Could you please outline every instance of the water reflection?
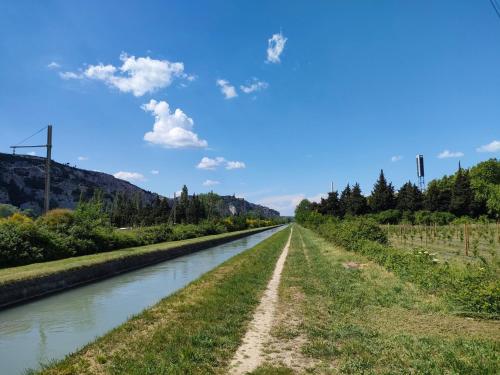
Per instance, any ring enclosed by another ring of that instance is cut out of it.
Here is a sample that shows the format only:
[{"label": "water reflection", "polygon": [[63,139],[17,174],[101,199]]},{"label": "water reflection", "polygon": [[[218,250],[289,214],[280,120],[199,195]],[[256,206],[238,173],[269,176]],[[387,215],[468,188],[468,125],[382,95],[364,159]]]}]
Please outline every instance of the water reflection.
[{"label": "water reflection", "polygon": [[199,252],[168,261],[54,295],[26,304],[14,307],[0,312],[0,374],[20,374],[25,368],[33,368],[52,359],[59,359],[81,347],[156,302],[162,298],[174,292],[231,257],[253,246],[282,228],[277,228]]}]

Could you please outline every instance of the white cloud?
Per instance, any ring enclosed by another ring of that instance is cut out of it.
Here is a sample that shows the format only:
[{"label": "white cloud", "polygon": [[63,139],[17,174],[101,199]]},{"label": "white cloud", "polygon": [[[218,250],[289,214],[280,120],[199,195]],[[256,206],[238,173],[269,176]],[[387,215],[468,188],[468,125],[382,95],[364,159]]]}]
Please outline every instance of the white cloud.
[{"label": "white cloud", "polygon": [[245,163],[240,161],[231,161],[227,160],[223,157],[210,158],[208,157],[203,157],[196,167],[196,168],[200,169],[209,170],[214,170],[221,165],[225,165],[225,168],[229,170],[236,169],[241,169],[246,167]]},{"label": "white cloud", "polygon": [[490,143],[485,145],[483,145],[476,149],[478,153],[479,152],[489,152],[493,153],[498,152],[500,151],[500,141],[496,140],[494,140]]},{"label": "white cloud", "polygon": [[220,184],[220,182],[218,181],[207,179],[207,180],[203,182],[203,186],[212,186]]},{"label": "white cloud", "polygon": [[438,158],[442,159],[445,158],[456,158],[464,156],[464,153],[460,152],[452,152],[448,150],[444,150],[444,151],[438,154]]},{"label": "white cloud", "polygon": [[132,172],[120,171],[114,174],[115,179],[116,178],[124,180],[131,182],[139,181],[143,181],[145,177],[141,174],[136,172]]},{"label": "white cloud", "polygon": [[294,214],[295,207],[304,199],[308,199],[311,201],[319,201],[325,195],[320,194],[310,197],[306,197],[306,195],[301,193],[296,194],[278,195],[265,197],[259,200],[258,203],[278,211],[283,215],[289,216]]},{"label": "white cloud", "polygon": [[87,156],[78,156],[77,160],[78,159],[80,161],[85,161],[89,159]]},{"label": "white cloud", "polygon": [[403,156],[399,155],[395,155],[397,156],[392,156],[391,159],[392,162],[396,162],[402,160],[403,158]]},{"label": "white cloud", "polygon": [[214,170],[219,166],[225,162],[225,158],[221,157],[217,157],[213,159],[208,157],[203,157],[202,159],[197,166],[198,169],[210,170]]},{"label": "white cloud", "polygon": [[60,74],[61,78],[66,79],[78,79],[87,78],[101,81],[111,87],[115,87],[122,92],[130,92],[135,96],[141,96],[145,94],[154,92],[161,88],[170,86],[174,78],[182,78],[191,81],[195,79],[195,76],[184,73],[184,64],[181,62],[171,62],[167,60],[158,60],[147,57],[141,57],[137,58],[123,53],[119,56],[122,63],[121,67],[116,67],[110,64],[106,65],[102,64],[87,66],[83,73],[65,72]]},{"label": "white cloud", "polygon": [[154,144],[158,144],[168,148],[179,148],[200,147],[205,148],[208,144],[206,140],[199,139],[197,134],[192,131],[195,122],[189,117],[179,108],[171,113],[169,105],[166,101],[157,101],[152,99],[149,103],[145,104],[141,107],[144,111],[151,112],[155,118],[155,122],[153,127],[153,131],[147,132],[144,136],[144,140]]},{"label": "white cloud", "polygon": [[61,65],[56,62],[53,61],[47,65],[47,68],[52,69],[57,69],[61,67]]},{"label": "white cloud", "polygon": [[151,170],[151,172],[150,173],[154,175],[159,175],[160,172],[157,170]]},{"label": "white cloud", "polygon": [[82,79],[85,77],[81,74],[79,74],[72,72],[60,72],[59,75],[62,79],[66,80],[73,79]]},{"label": "white cloud", "polygon": [[281,32],[278,34],[273,34],[271,38],[268,40],[267,57],[267,62],[272,63],[277,63],[281,62],[280,57],[285,47],[286,41],[287,43],[287,38],[283,36]]},{"label": "white cloud", "polygon": [[259,81],[258,79],[254,78],[251,82],[246,85],[241,85],[240,88],[244,93],[248,94],[256,91],[260,91],[268,88],[268,83],[263,81]]},{"label": "white cloud", "polygon": [[246,166],[244,162],[238,161],[228,161],[226,164],[226,169],[230,170],[235,169],[242,169],[246,168]]},{"label": "white cloud", "polygon": [[234,86],[233,86],[226,80],[222,79],[218,79],[217,81],[216,79],[216,85],[220,87],[221,91],[225,97],[225,99],[231,99],[237,97],[238,95]]},{"label": "white cloud", "polygon": [[32,152],[28,152],[27,155],[34,156],[36,155],[36,152],[34,151],[30,151]]}]

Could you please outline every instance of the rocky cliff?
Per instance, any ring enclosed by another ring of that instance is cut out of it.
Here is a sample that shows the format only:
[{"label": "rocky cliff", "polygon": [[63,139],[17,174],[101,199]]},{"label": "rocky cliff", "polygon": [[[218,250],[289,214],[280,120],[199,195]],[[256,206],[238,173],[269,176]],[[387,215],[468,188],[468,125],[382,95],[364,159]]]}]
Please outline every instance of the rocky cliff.
[{"label": "rocky cliff", "polygon": [[[80,169],[66,164],[57,163],[53,161],[51,165],[51,208],[74,208],[81,197],[87,199],[91,197],[97,189],[103,191],[104,199],[110,202],[117,193],[121,192],[132,197],[139,195],[146,204],[151,202],[158,195],[142,189],[126,181],[118,179],[111,175],[105,173]],[[30,209],[36,214],[41,213],[43,206],[45,167],[45,159],[40,157],[23,155],[15,155],[0,153],[0,203],[11,204],[25,210]],[[217,206],[222,215],[227,215],[252,212],[265,217],[274,217],[279,216],[279,212],[232,196],[221,196]]]}]

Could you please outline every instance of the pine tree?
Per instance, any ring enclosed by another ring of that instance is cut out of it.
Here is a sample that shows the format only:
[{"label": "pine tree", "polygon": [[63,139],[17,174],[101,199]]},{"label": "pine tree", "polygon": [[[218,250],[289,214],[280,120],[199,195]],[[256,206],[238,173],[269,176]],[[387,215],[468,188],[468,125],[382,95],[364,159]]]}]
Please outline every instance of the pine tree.
[{"label": "pine tree", "polygon": [[450,211],[457,216],[472,215],[472,205],[474,197],[473,192],[471,188],[469,176],[468,171],[465,171],[460,168],[455,177],[455,182],[453,186],[452,191],[450,206]]},{"label": "pine tree", "polygon": [[379,176],[377,181],[374,186],[372,193],[369,199],[369,204],[372,211],[376,213],[379,212],[395,208],[395,202],[394,188],[391,183],[387,183],[382,169]]},{"label": "pine tree", "polygon": [[350,197],[349,204],[346,214],[349,215],[354,216],[366,214],[368,211],[368,206],[366,197],[363,196],[361,190],[359,183],[355,183],[352,189]]},{"label": "pine tree", "polygon": [[188,188],[185,184],[182,189],[180,197],[179,202],[176,208],[176,218],[177,222],[183,223],[187,222],[187,214],[189,202]]},{"label": "pine tree", "polygon": [[325,199],[322,198],[320,203],[319,206],[318,212],[324,215],[340,216],[340,207],[339,202],[338,193],[339,192],[336,191],[328,193],[328,197]]},{"label": "pine tree", "polygon": [[409,181],[402,186],[399,191],[397,197],[397,208],[402,211],[409,211],[413,212],[417,211],[421,209],[423,204],[423,199],[422,194],[418,187],[414,184]]},{"label": "pine tree", "polygon": [[349,209],[351,197],[351,189],[349,183],[342,192],[340,196],[339,202],[340,216],[343,217],[346,215]]}]

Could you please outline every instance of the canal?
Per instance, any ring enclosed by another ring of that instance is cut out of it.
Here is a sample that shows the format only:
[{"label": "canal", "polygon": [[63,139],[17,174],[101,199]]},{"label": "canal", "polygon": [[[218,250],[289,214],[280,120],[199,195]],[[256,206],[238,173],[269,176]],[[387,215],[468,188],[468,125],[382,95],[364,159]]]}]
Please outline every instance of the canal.
[{"label": "canal", "polygon": [[103,280],[0,311],[0,371],[2,375],[21,374],[27,369],[37,369],[41,364],[60,359],[98,337],[167,296],[173,293],[230,258],[254,246],[284,227],[278,227],[221,245]]}]

